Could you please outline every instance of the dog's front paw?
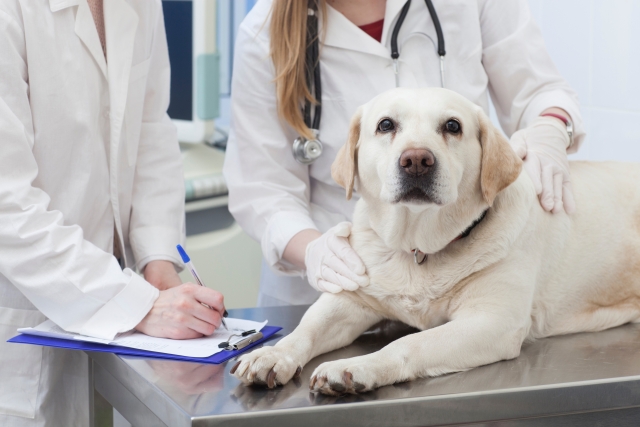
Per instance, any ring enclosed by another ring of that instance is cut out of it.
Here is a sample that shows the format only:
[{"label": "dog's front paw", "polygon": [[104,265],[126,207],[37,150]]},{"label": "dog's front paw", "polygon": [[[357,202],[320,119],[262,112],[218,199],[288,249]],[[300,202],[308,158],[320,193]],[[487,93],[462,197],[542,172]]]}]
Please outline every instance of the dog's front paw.
[{"label": "dog's front paw", "polygon": [[338,395],[363,393],[379,387],[378,379],[372,366],[366,362],[365,356],[355,357],[355,358],[326,362],[317,367],[312,375],[309,386],[311,391],[335,396]]},{"label": "dog's front paw", "polygon": [[266,386],[270,388],[285,384],[295,377],[299,376],[302,368],[287,351],[276,347],[263,347],[248,354],[242,355],[236,365],[232,367],[230,373],[234,375],[247,385],[252,384]]}]

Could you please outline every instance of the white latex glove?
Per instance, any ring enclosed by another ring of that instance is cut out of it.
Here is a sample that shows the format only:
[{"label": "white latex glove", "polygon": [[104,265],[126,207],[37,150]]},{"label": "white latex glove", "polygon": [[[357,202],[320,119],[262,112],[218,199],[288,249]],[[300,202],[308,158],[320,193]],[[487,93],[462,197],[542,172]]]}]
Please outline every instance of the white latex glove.
[{"label": "white latex glove", "polygon": [[539,117],[528,127],[518,131],[512,135],[510,142],[516,154],[524,160],[524,168],[532,180],[544,210],[556,213],[564,210],[571,215],[575,210],[575,204],[572,191],[569,166],[566,150],[570,142],[566,127],[560,120],[552,117]]},{"label": "white latex glove", "polygon": [[321,236],[307,245],[305,256],[305,264],[310,285],[317,290],[324,292],[337,293],[343,290],[354,291],[361,286],[368,286],[369,280],[364,263],[350,245],[347,238],[351,233],[352,224],[348,222],[342,222],[330,229]]}]

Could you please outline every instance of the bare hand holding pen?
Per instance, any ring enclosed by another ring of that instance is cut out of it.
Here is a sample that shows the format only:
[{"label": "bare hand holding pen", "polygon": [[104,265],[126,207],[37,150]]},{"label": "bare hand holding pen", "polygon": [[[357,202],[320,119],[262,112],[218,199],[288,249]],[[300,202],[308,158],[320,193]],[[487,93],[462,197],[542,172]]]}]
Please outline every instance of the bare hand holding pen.
[{"label": "bare hand holding pen", "polygon": [[[177,245],[177,249],[185,265],[198,283],[187,283],[173,287],[160,287],[160,295],[147,315],[136,327],[137,330],[151,336],[176,339],[188,339],[211,335],[221,324],[227,329],[224,319],[227,315],[224,305],[224,298],[222,294],[214,290],[205,287],[198,275],[188,255],[181,245]],[[145,268],[145,278],[147,278],[147,272]],[[171,278],[172,274],[164,275]]]},{"label": "bare hand holding pen", "polygon": [[[137,330],[151,336],[175,339],[188,339],[211,335],[221,325],[222,315],[225,311],[223,295],[215,290],[192,283],[187,283],[160,292],[160,295],[147,315],[136,327]],[[209,305],[211,309],[206,307],[202,304]]]}]

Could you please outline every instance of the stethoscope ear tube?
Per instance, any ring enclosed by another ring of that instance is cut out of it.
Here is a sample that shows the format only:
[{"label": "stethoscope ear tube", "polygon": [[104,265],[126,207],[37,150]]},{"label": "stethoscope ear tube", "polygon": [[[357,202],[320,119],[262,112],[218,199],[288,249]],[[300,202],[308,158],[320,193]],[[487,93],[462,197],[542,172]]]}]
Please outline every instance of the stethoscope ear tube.
[{"label": "stethoscope ear tube", "polygon": [[445,43],[441,25],[437,14],[431,0],[425,0],[426,5],[428,9],[434,25],[436,31],[438,44],[437,49],[440,61],[440,65],[441,87],[444,88],[445,86],[445,76],[444,61],[446,53],[445,47]]},{"label": "stethoscope ear tube", "polygon": [[402,25],[405,19],[411,4],[411,0],[408,0],[402,8],[398,17],[398,19],[394,27],[392,32],[391,43],[391,58],[396,61],[399,57],[399,53],[397,41],[398,35]]},{"label": "stethoscope ear tube", "polygon": [[[440,64],[441,87],[445,88],[444,59],[446,54],[444,38],[441,25],[438,16],[431,0],[425,0],[425,3],[432,19],[437,37],[437,51],[440,60]],[[400,29],[408,13],[411,4],[411,0],[407,0],[407,1],[402,8],[392,31],[391,40],[391,57],[393,61],[394,72],[396,81],[396,87],[399,87],[398,60],[400,54],[397,41]]]},{"label": "stethoscope ear tube", "polygon": [[431,0],[425,0],[426,5],[428,9],[434,25],[436,31],[438,43],[437,50],[439,56],[443,59],[446,54],[444,37],[439,19]]},{"label": "stethoscope ear tube", "polygon": [[392,32],[391,43],[391,56],[393,63],[395,78],[396,87],[399,87],[398,60],[399,56],[399,52],[397,40],[400,29],[405,19],[411,4],[411,0],[408,0],[404,5],[401,10],[400,14]]}]

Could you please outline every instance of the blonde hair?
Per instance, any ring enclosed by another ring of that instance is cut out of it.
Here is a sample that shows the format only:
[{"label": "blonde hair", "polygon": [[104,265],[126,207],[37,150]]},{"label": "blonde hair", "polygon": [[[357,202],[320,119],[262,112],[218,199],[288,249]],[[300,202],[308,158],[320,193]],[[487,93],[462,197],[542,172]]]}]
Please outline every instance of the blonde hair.
[{"label": "blonde hair", "polygon": [[270,54],[275,70],[275,79],[278,114],[283,119],[299,134],[309,139],[313,137],[311,130],[304,122],[301,106],[307,100],[313,104],[318,103],[309,90],[306,79],[307,74],[305,57],[308,44],[307,35],[307,25],[308,9],[312,7],[326,17],[326,0],[274,0],[272,5],[270,29]]}]

